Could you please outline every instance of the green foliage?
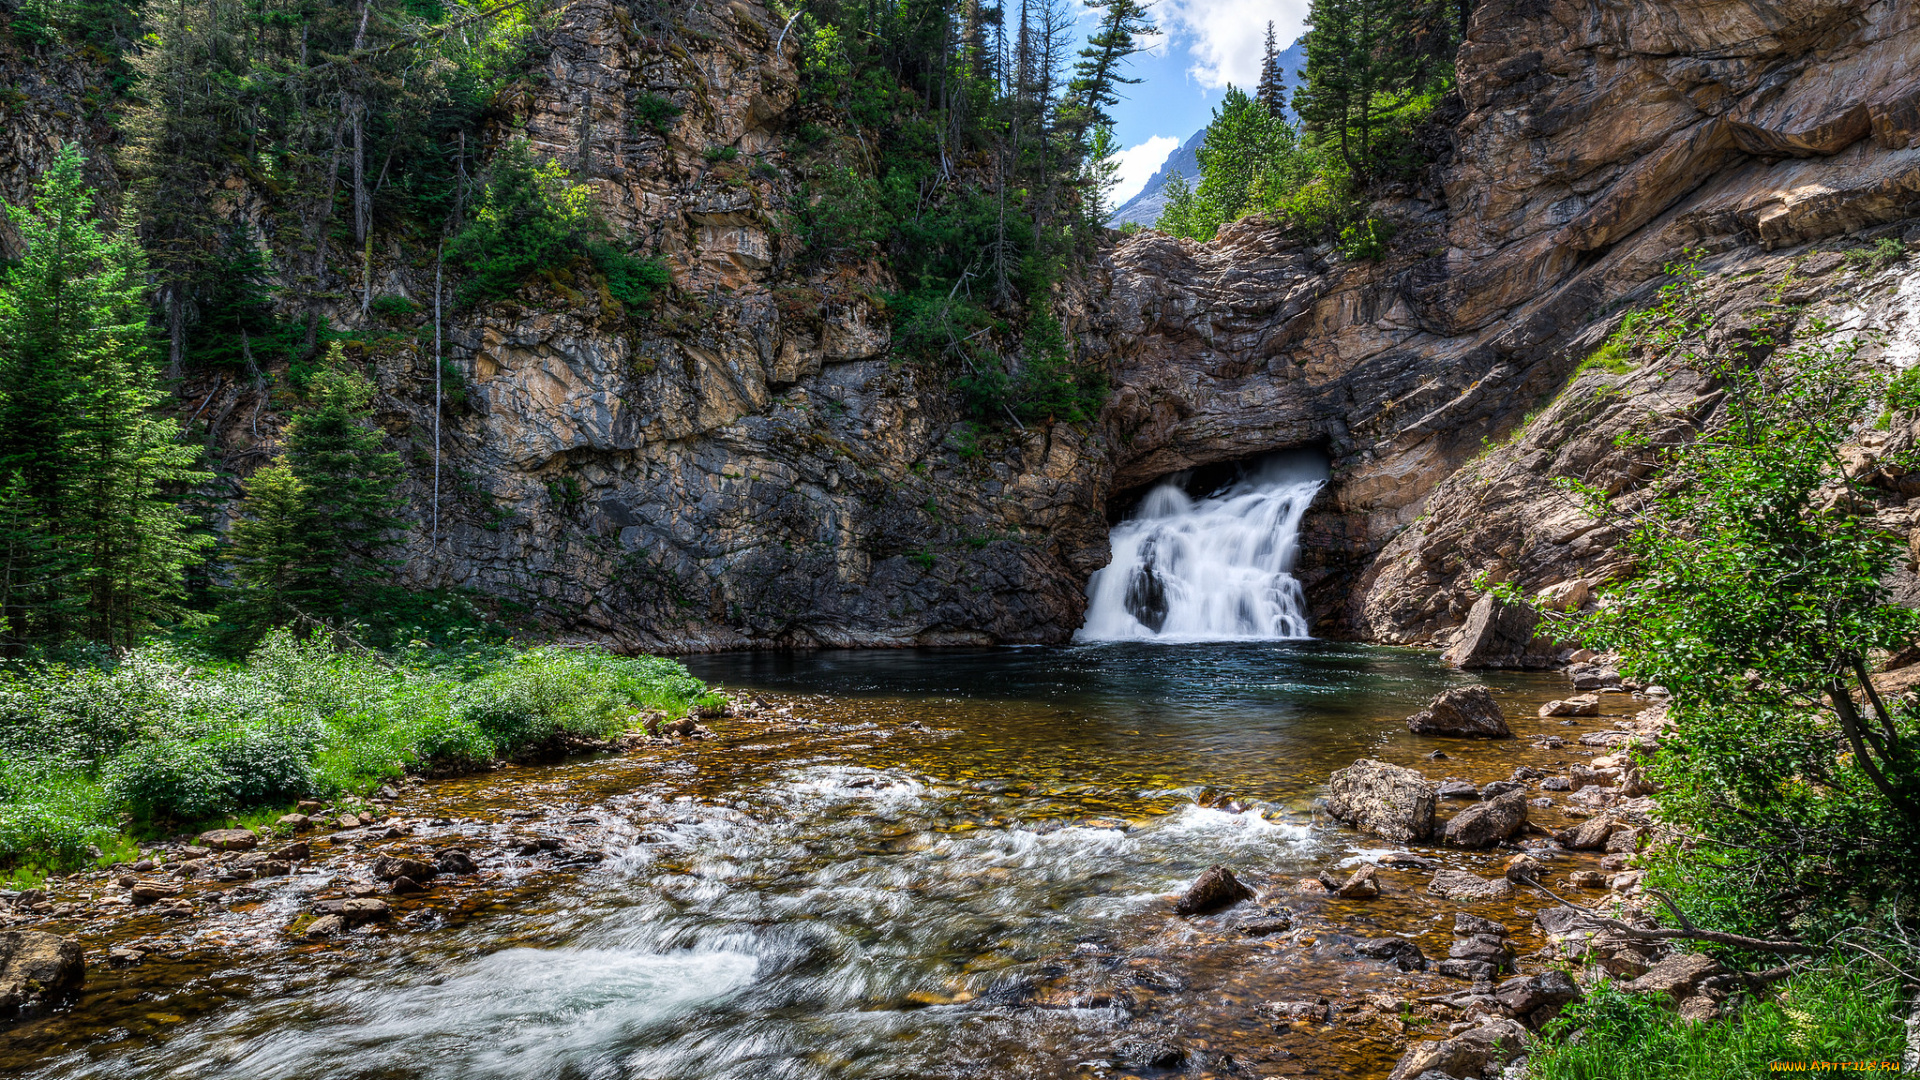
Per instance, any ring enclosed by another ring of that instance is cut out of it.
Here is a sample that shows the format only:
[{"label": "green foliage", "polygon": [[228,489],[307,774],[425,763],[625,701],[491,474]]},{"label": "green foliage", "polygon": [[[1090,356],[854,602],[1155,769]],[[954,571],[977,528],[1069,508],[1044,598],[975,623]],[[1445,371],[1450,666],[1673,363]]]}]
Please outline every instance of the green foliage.
[{"label": "green foliage", "polygon": [[1387,255],[1387,242],[1397,230],[1389,223],[1370,217],[1341,229],[1338,247],[1342,254],[1351,259],[1373,261],[1379,261]]},{"label": "green foliage", "polygon": [[716,700],[676,662],[579,648],[492,649],[410,647],[385,656],[333,650],[319,635],[304,642],[282,631],[268,636],[242,664],[221,664],[158,642],[135,650],[117,662],[30,665],[0,672],[0,867],[66,868],[89,859],[89,849],[110,847],[124,819],[166,827],[277,807],[301,797],[362,793],[405,771],[472,767],[527,750],[559,734],[598,737],[615,733],[637,709],[686,710]]},{"label": "green foliage", "polygon": [[1768,1074],[1774,1062],[1899,1061],[1904,1043],[1904,1006],[1894,980],[1874,981],[1836,965],[1794,977],[1769,999],[1741,1001],[1735,1018],[1722,1022],[1688,1022],[1653,997],[1628,994],[1610,982],[1601,982],[1544,1029],[1544,1046],[1530,1054],[1526,1075],[1534,1080],[1739,1080]]},{"label": "green foliage", "polygon": [[161,397],[146,344],[144,267],[130,234],[107,231],[95,215],[79,150],[68,145],[46,171],[29,208],[7,208],[26,246],[25,256],[0,279],[0,641],[14,647],[59,645],[81,635],[124,646],[155,625],[182,617],[183,574],[206,545],[171,492],[202,479],[195,450],[177,444],[175,425],[154,411]]},{"label": "green foliage", "polygon": [[739,156],[739,148],[732,146],[710,145],[702,153],[703,159],[710,163],[729,162],[736,160]]},{"label": "green foliage", "polygon": [[1632,355],[1637,339],[1635,331],[1639,321],[1639,313],[1629,313],[1618,328],[1577,367],[1576,374],[1591,370],[1598,370],[1617,375],[1627,375],[1639,366],[1634,360]]},{"label": "green foliage", "polygon": [[1897,915],[1913,903],[1906,886],[1920,877],[1920,705],[1883,702],[1867,683],[1873,657],[1904,648],[1920,636],[1920,613],[1895,602],[1885,582],[1906,556],[1905,545],[1864,514],[1871,492],[1847,471],[1841,449],[1877,407],[1910,408],[1884,373],[1859,359],[1864,342],[1813,319],[1789,342],[1758,330],[1736,348],[1709,348],[1711,321],[1694,296],[1691,269],[1681,265],[1659,304],[1635,322],[1641,339],[1710,375],[1725,393],[1718,413],[1691,444],[1632,443],[1661,467],[1647,498],[1628,504],[1576,483],[1591,512],[1620,531],[1636,571],[1574,625],[1589,644],[1619,650],[1625,675],[1669,688],[1674,725],[1652,772],[1666,787],[1658,797],[1662,817],[1699,837],[1695,856],[1674,880],[1695,903],[1747,933],[1825,934],[1891,905]]},{"label": "green foliage", "polygon": [[1897,237],[1883,237],[1870,246],[1849,250],[1846,255],[1848,266],[1862,272],[1877,272],[1904,260],[1907,255],[1906,244]]},{"label": "green foliage", "polygon": [[231,599],[221,608],[221,620],[231,628],[227,648],[247,648],[267,630],[308,616],[335,624],[350,617],[384,575],[384,555],[408,526],[399,514],[405,502],[397,490],[404,472],[398,455],[383,449],[384,434],[372,421],[373,384],[350,367],[338,342],[332,345],[326,364],[308,378],[305,397],[289,424],[284,458],[251,476],[231,534],[227,559],[235,579]]},{"label": "green foliage", "polygon": [[669,279],[664,264],[623,253],[612,244],[605,225],[593,208],[591,188],[572,182],[558,162],[537,162],[526,139],[514,139],[501,149],[489,167],[486,188],[473,218],[446,248],[447,263],[467,275],[457,294],[462,304],[474,305],[509,298],[537,276],[555,280],[562,274],[584,269],[626,313],[644,308]]},{"label": "green foliage", "polygon": [[650,92],[642,91],[634,96],[629,112],[636,130],[650,131],[656,134],[665,135],[671,131],[674,123],[684,110],[667,98]]},{"label": "green foliage", "polygon": [[1387,176],[1403,174],[1417,162],[1409,147],[1411,131],[1430,113],[1452,78],[1451,54],[1464,28],[1453,24],[1447,5],[1409,4],[1394,0],[1312,0],[1308,19],[1307,56],[1303,82],[1291,102],[1313,146],[1339,158],[1348,173],[1363,185]]},{"label": "green foliage", "polygon": [[391,321],[397,321],[409,318],[420,311],[420,306],[408,298],[395,294],[384,294],[373,299],[370,304],[370,312],[377,317]]}]

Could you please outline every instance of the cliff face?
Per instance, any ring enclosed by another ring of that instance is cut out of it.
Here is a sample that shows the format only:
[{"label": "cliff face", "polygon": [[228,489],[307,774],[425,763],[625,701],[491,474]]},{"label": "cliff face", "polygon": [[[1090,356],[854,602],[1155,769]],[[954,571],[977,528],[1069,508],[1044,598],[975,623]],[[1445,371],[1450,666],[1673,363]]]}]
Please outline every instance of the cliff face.
[{"label": "cliff face", "polygon": [[[467,405],[444,410],[439,527],[431,525],[432,361],[414,346],[379,354],[383,422],[414,468],[406,580],[474,588],[524,602],[554,628],[643,648],[1063,641],[1080,623],[1085,578],[1106,561],[1106,509],[1115,496],[1178,470],[1306,444],[1326,447],[1335,477],[1308,524],[1304,559],[1319,632],[1405,642],[1445,640],[1472,602],[1471,575],[1489,567],[1539,587],[1599,572],[1535,547],[1560,538],[1603,560],[1604,539],[1562,524],[1546,475],[1604,466],[1608,433],[1632,410],[1682,410],[1706,391],[1678,372],[1632,374],[1599,411],[1577,405],[1599,376],[1571,373],[1684,248],[1702,249],[1715,273],[1776,272],[1811,244],[1839,248],[1900,231],[1920,200],[1920,9],[1898,0],[1724,1],[1674,8],[1617,0],[1483,3],[1459,61],[1461,98],[1437,166],[1375,207],[1402,224],[1386,262],[1355,265],[1250,219],[1203,246],[1146,232],[1115,246],[1059,299],[1080,349],[1109,366],[1116,389],[1092,432],[1048,424],[975,439],[946,389],[890,354],[882,272],[860,264],[795,274],[777,224],[792,193],[781,133],[797,125],[794,44],[763,7],[741,0],[662,34],[606,0],[570,5],[514,121],[540,150],[595,181],[608,220],[669,258],[679,295],[640,329],[604,317],[593,297],[542,290],[447,326]],[[68,107],[85,81],[12,59],[25,100],[10,99],[0,184],[14,200],[60,139],[104,140]],[[182,389],[215,422],[211,445],[242,471],[272,452],[275,424],[257,389],[213,378]],[[374,289],[431,304],[432,252],[377,248]],[[1920,340],[1918,286],[1899,277],[1901,292],[1854,306],[1898,341]],[[639,92],[668,97],[684,110],[665,137],[632,122]],[[351,254],[336,252],[341,325],[360,323]],[[768,176],[702,153],[728,145],[782,167]],[[1553,407],[1510,445],[1465,466],[1545,403]],[[1856,275],[1849,289],[1885,289]]]},{"label": "cliff face", "polygon": [[[1538,587],[1577,576],[1542,553],[1526,571],[1508,516],[1557,539],[1564,502],[1543,478],[1599,466],[1622,418],[1706,392],[1667,372],[1649,400],[1629,393],[1605,411],[1578,413],[1571,374],[1616,323],[1619,311],[1648,301],[1668,262],[1696,249],[1710,273],[1729,279],[1782,270],[1786,256],[1900,234],[1920,207],[1920,149],[1913,117],[1920,98],[1920,11],[1907,4],[1839,0],[1788,7],[1740,0],[1670,9],[1631,3],[1529,3],[1483,3],[1459,62],[1462,108],[1451,151],[1424,184],[1385,204],[1407,224],[1382,266],[1345,266],[1288,243],[1258,221],[1242,222],[1205,247],[1147,234],[1114,251],[1089,344],[1113,358],[1121,388],[1109,413],[1118,488],[1181,468],[1283,445],[1327,445],[1336,474],[1306,537],[1307,578],[1323,631],[1394,642],[1444,641],[1473,603],[1472,575],[1487,568]],[[1558,400],[1551,454],[1505,451],[1455,473],[1534,410]],[[1900,302],[1859,309],[1865,322],[1911,341],[1919,312]],[[1752,298],[1725,288],[1714,294],[1735,311]],[[1420,519],[1424,546],[1400,531]]]}]

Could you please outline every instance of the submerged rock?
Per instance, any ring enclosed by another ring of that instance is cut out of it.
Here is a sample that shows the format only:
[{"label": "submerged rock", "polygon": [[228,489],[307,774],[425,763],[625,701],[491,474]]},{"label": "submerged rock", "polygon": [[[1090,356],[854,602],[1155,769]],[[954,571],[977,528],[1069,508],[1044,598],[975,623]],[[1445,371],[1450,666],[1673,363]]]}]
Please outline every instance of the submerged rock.
[{"label": "submerged rock", "polygon": [[1366,832],[1399,842],[1425,839],[1432,831],[1436,798],[1433,785],[1413,770],[1369,759],[1362,759],[1330,776],[1325,806],[1332,816]]},{"label": "submerged rock", "polygon": [[1253,891],[1238,881],[1231,871],[1223,865],[1215,865],[1204,872],[1175,904],[1176,913],[1185,916],[1204,914],[1222,909],[1254,897]]},{"label": "submerged rock", "polygon": [[1389,962],[1402,971],[1426,970],[1429,960],[1413,941],[1395,937],[1385,937],[1357,941],[1354,948],[1360,955]]},{"label": "submerged rock", "polygon": [[1408,729],[1416,734],[1449,737],[1506,739],[1514,737],[1498,705],[1483,686],[1449,688],[1437,695],[1426,708],[1407,718]]},{"label": "submerged rock", "polygon": [[1427,888],[1429,893],[1451,900],[1465,902],[1499,899],[1511,896],[1513,891],[1512,884],[1504,879],[1489,880],[1464,871],[1452,870],[1441,870],[1434,875]]},{"label": "submerged rock", "polygon": [[84,962],[81,946],[71,939],[39,931],[0,931],[0,1017],[32,1014],[70,997],[84,982]]}]

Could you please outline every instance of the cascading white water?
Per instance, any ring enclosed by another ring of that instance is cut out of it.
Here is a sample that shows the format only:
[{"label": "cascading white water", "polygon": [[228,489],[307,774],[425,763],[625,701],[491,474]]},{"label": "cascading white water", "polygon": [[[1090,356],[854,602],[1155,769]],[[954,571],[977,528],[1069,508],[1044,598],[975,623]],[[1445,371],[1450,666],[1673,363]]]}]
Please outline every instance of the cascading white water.
[{"label": "cascading white water", "polygon": [[1148,493],[1134,514],[1111,529],[1112,562],[1090,578],[1087,620],[1075,638],[1080,641],[1150,640],[1163,641],[1251,640],[1309,637],[1303,590],[1293,574],[1300,523],[1313,497],[1329,478],[1325,458],[1305,452],[1266,458],[1220,492],[1195,501],[1182,490],[1185,474],[1171,477]]}]

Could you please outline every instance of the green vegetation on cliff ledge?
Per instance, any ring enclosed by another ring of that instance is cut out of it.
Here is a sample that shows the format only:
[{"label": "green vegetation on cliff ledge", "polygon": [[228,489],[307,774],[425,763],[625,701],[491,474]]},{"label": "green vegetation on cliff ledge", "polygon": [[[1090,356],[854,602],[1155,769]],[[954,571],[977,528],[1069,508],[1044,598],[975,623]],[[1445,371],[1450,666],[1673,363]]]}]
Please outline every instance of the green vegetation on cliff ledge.
[{"label": "green vegetation on cliff ledge", "polygon": [[188,827],[255,809],[284,807],[301,798],[361,794],[405,772],[468,771],[504,758],[557,755],[627,731],[645,709],[680,715],[692,705],[719,703],[680,663],[657,658],[617,656],[598,649],[475,643],[453,648],[404,647],[387,655],[333,647],[326,633],[304,641],[277,631],[237,665],[154,642],[116,659],[105,653],[69,662],[18,664],[0,672],[0,869],[31,874],[78,865],[115,846],[119,834]]},{"label": "green vegetation on cliff ledge", "polygon": [[874,261],[888,269],[899,291],[887,299],[898,352],[943,374],[961,394],[974,420],[989,424],[1090,420],[1107,388],[1104,372],[1082,360],[1053,313],[1056,284],[1085,261],[1100,237],[1113,170],[1110,108],[1130,81],[1124,65],[1154,28],[1134,0],[1101,0],[1094,33],[1075,54],[1076,14],[1068,0],[1042,0],[1013,9],[939,0],[930,5],[874,5],[833,1],[808,5],[794,27],[803,44],[800,123],[793,144],[804,183],[790,225],[805,246],[799,262],[810,272]]},{"label": "green vegetation on cliff ledge", "polygon": [[[1174,235],[1199,240],[1211,239],[1221,227],[1251,214],[1268,214],[1301,240],[1334,243],[1351,259],[1383,258],[1391,227],[1364,215],[1365,196],[1372,184],[1411,177],[1428,162],[1415,136],[1453,86],[1453,56],[1465,33],[1467,6],[1432,2],[1409,4],[1391,0],[1312,0],[1302,81],[1290,103],[1281,99],[1271,32],[1260,88],[1253,96],[1231,86],[1215,111],[1197,155],[1201,175],[1191,184],[1181,176],[1168,181],[1166,206],[1155,227]],[[1298,123],[1285,118],[1289,104]]]}]

